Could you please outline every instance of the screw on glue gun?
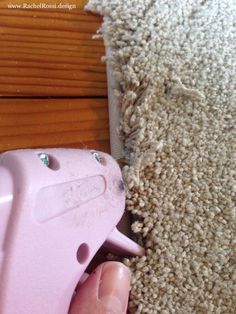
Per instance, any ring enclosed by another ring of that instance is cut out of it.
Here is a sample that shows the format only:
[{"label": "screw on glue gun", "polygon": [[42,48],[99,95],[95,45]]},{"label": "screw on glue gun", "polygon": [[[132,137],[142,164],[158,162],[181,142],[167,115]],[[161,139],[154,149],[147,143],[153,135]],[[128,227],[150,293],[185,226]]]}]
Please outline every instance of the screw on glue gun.
[{"label": "screw on glue gun", "polygon": [[83,276],[88,265],[98,250],[104,245],[111,249],[115,248],[127,253],[142,255],[144,250],[137,244],[118,231],[116,227],[124,212],[125,204],[125,191],[120,168],[114,159],[108,154],[86,150],[74,149],[37,149],[33,150],[20,150],[8,152],[0,155],[0,302],[0,313],[7,314],[26,314],[30,313],[39,314],[67,314],[73,292],[77,284]]}]

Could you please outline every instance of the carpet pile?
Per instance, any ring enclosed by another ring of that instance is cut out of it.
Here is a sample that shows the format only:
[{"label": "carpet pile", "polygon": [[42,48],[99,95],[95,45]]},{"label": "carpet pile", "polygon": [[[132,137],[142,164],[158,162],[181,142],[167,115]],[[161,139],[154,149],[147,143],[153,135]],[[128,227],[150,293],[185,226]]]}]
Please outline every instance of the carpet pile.
[{"label": "carpet pile", "polygon": [[129,162],[123,169],[127,192],[127,209],[132,213],[134,221],[131,228],[147,251],[145,256],[131,258],[124,261],[133,271],[133,279],[129,309],[131,313],[191,314],[196,313],[228,314],[236,312],[235,294],[236,266],[235,250],[236,174],[236,32],[236,2],[232,0],[185,0],[181,1],[161,0],[90,0],[86,8],[104,16],[104,22],[100,30],[106,44],[113,52],[108,59],[119,87],[114,93],[119,100],[121,116],[119,131],[124,143],[124,156]]}]

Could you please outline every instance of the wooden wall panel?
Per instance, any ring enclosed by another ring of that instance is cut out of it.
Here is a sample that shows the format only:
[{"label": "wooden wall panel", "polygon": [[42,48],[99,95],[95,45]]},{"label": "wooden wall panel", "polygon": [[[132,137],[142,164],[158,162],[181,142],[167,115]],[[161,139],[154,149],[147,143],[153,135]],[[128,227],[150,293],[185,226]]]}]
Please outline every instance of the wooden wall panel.
[{"label": "wooden wall panel", "polygon": [[[84,7],[86,0],[72,0],[64,2],[59,0],[0,0],[0,152],[20,148],[49,147],[74,147],[94,149],[110,152],[108,118],[106,72],[105,64],[101,63],[101,57],[105,54],[103,40],[93,40],[92,36],[101,25],[101,17],[85,12]],[[22,8],[23,3],[31,5],[36,4],[69,3],[75,6],[72,10],[56,8]],[[9,8],[10,3],[18,8]]]},{"label": "wooden wall panel", "polygon": [[59,3],[62,1],[26,1],[11,0],[7,1],[0,1],[0,96],[16,96],[20,97],[25,96],[50,96],[63,97],[67,96],[80,97],[106,97],[107,93],[106,86],[106,75],[105,66],[101,61],[101,57],[105,54],[102,40],[93,40],[92,36],[101,25],[101,17],[84,12],[83,7],[87,1],[70,1],[69,4],[76,4],[76,8],[71,10],[65,9],[18,9],[8,8],[9,4],[17,5],[37,3]]},{"label": "wooden wall panel", "polygon": [[52,100],[46,99],[10,100],[0,99],[0,151],[5,151],[19,148],[50,147],[73,147],[95,149],[102,150],[108,152],[110,151],[109,142],[109,128],[107,106],[107,99],[56,99]]}]

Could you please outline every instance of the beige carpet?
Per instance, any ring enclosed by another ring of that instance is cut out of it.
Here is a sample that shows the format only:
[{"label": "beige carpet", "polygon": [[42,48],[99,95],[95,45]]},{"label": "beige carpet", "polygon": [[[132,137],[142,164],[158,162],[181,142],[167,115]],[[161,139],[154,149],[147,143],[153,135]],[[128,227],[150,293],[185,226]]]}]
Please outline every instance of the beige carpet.
[{"label": "beige carpet", "polygon": [[120,129],[125,149],[124,154],[130,163],[122,169],[127,187],[127,207],[134,215],[133,230],[139,237],[146,249],[146,255],[141,258],[132,258],[124,261],[133,269],[133,279],[130,304],[129,308],[132,313],[176,313],[181,314],[202,313],[225,314],[236,313],[235,292],[235,259],[236,153],[236,107],[235,103],[236,89],[236,0],[193,1],[146,0],[91,0],[87,8],[106,16],[102,29],[106,44],[114,51],[109,60],[120,88],[115,93],[120,105],[121,115]]}]

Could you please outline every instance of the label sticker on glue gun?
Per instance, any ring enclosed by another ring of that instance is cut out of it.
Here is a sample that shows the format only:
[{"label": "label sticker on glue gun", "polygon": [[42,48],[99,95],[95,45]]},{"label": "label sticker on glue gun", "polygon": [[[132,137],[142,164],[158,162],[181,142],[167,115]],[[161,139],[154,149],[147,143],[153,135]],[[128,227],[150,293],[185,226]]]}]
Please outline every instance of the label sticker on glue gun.
[{"label": "label sticker on glue gun", "polygon": [[80,206],[85,203],[98,197],[104,193],[106,188],[106,182],[103,176],[99,175],[78,180],[70,182],[64,183],[42,188],[37,195],[35,210],[35,217],[38,222],[42,223],[59,216],[64,214]]}]

